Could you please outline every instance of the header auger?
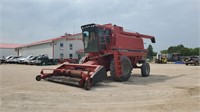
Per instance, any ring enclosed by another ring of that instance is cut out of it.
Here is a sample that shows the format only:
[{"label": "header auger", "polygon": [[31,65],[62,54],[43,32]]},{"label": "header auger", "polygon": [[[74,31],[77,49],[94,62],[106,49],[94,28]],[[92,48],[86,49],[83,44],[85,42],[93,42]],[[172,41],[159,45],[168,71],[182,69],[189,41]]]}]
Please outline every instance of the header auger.
[{"label": "header auger", "polygon": [[[93,24],[89,24],[81,26],[84,46],[84,50],[87,55],[80,60],[79,64],[64,64],[59,67],[55,69],[43,69],[40,74],[41,75],[36,76],[36,80],[39,81],[42,79],[46,79],[46,80],[69,84],[76,85],[83,87],[88,91],[91,87],[91,86],[99,82],[104,80],[107,76],[107,71],[110,71],[111,76],[113,80],[118,81],[126,81],[130,78],[132,69],[135,68],[140,68],[142,76],[145,77],[149,76],[150,72],[150,68],[149,64],[145,61],[144,57],[147,55],[147,51],[144,47],[143,38],[151,39],[152,43],[155,43],[155,37],[138,33],[133,33],[124,31],[122,27],[110,24],[101,25]],[[143,64],[141,66],[137,66],[137,63]],[[53,71],[51,72],[45,72],[47,71]]]}]

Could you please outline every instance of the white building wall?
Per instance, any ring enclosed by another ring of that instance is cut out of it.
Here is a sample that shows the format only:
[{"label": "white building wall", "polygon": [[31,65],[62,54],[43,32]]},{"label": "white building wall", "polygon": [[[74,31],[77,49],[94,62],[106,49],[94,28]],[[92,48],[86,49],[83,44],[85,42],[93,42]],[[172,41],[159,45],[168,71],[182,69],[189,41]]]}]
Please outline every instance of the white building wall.
[{"label": "white building wall", "polygon": [[19,55],[25,56],[32,55],[39,56],[37,55],[45,54],[49,56],[49,58],[53,58],[53,48],[52,43],[45,43],[43,44],[35,45],[31,46],[27,46],[22,48],[19,48]]},{"label": "white building wall", "polygon": [[17,53],[14,48],[0,48],[0,57],[1,59],[4,55],[4,57],[11,55],[17,55]]},{"label": "white building wall", "polygon": [[[25,56],[32,55],[37,55],[46,54],[50,57],[49,58],[59,59],[61,58],[61,54],[63,54],[63,59],[70,59],[70,54],[74,55],[73,56],[72,59],[78,59],[78,56],[77,51],[81,49],[83,49],[83,43],[81,39],[80,41],[81,36],[83,35],[79,34],[78,35],[74,35],[71,37],[70,38],[72,39],[61,38],[63,39],[54,40],[53,42],[45,43],[36,45],[21,47],[23,48],[18,48],[19,52],[19,55]],[[70,49],[70,44],[72,44],[72,49]],[[63,45],[63,47],[60,47],[61,42]],[[77,38],[78,38],[80,39],[76,39]]]},{"label": "white building wall", "polygon": [[[83,49],[83,44],[82,40],[73,40],[62,39],[55,41],[54,48],[55,49],[54,52],[54,57],[58,59],[62,58],[59,56],[62,54],[63,54],[63,58],[66,59],[70,59],[70,54],[74,55],[73,56],[72,58],[74,59],[78,59],[78,56],[76,52],[77,51],[81,49]],[[63,47],[60,47],[60,44],[63,43]],[[70,49],[70,44],[72,44],[72,49]]]}]

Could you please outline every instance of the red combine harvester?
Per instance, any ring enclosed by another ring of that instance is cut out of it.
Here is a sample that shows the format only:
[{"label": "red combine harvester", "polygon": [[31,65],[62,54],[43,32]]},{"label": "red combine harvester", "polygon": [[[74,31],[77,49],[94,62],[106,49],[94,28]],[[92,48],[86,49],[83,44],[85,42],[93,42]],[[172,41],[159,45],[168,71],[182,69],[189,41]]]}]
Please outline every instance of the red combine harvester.
[{"label": "red combine harvester", "polygon": [[[35,77],[38,82],[42,79],[45,79],[49,81],[64,83],[68,84],[77,85],[83,87],[88,91],[91,87],[91,86],[99,82],[104,80],[107,76],[107,71],[110,71],[111,76],[113,80],[118,81],[126,81],[130,78],[132,69],[135,68],[140,68],[142,76],[145,77],[149,76],[150,72],[150,68],[149,64],[145,61],[144,57],[147,55],[147,51],[144,47],[143,38],[151,39],[152,43],[155,43],[155,37],[138,33],[133,33],[124,31],[122,27],[110,24],[101,25],[93,24],[89,24],[87,25],[81,26],[84,46],[84,50],[87,55],[80,60],[79,64],[64,64],[59,67],[55,69],[45,69],[41,70],[41,74]],[[137,66],[137,62],[141,64],[141,66]]]}]

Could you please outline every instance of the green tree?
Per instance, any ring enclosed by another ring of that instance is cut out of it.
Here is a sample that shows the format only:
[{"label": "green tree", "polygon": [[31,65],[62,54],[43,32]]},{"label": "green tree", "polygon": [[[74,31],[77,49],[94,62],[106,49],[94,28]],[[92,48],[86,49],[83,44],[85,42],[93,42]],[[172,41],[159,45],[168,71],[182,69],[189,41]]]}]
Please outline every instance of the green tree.
[{"label": "green tree", "polygon": [[157,52],[153,52],[153,56],[156,56],[157,54]]},{"label": "green tree", "polygon": [[182,45],[179,45],[175,46],[170,46],[168,49],[168,53],[177,53],[181,54],[181,51],[185,49],[186,48]]},{"label": "green tree", "polygon": [[198,55],[199,57],[200,53],[200,47],[196,47],[198,48],[194,48],[192,51],[192,55]]},{"label": "green tree", "polygon": [[180,54],[182,56],[190,56],[191,54],[191,53],[189,48],[185,48],[180,50],[181,51]]},{"label": "green tree", "polygon": [[167,54],[168,52],[168,50],[161,50],[161,52],[160,50],[161,54]]},{"label": "green tree", "polygon": [[148,50],[147,57],[148,59],[152,60],[154,55],[154,53],[152,45],[150,44],[147,49]]},{"label": "green tree", "polygon": [[171,46],[166,50],[162,50],[161,53],[163,54],[167,54],[167,53],[171,54],[174,53],[178,53],[182,56],[186,56],[199,55],[200,49],[200,47],[194,48],[188,48],[181,44],[176,46]]}]

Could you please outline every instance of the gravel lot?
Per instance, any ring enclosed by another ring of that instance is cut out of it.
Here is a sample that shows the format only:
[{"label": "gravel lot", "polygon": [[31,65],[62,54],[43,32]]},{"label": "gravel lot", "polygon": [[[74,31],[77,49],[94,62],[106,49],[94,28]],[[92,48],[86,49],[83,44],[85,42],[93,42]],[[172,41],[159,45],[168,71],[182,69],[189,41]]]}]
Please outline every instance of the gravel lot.
[{"label": "gravel lot", "polygon": [[24,65],[4,64],[0,66],[0,95],[1,99],[0,104],[0,112],[199,112],[200,108],[200,66],[187,66],[180,64],[151,64],[151,75],[145,78],[140,76],[140,69],[133,70],[131,78],[126,82],[115,82],[109,79],[109,78],[93,87],[89,92],[81,88],[45,81],[36,82],[35,76],[40,72],[41,68],[55,68],[58,66],[36,66]]}]

